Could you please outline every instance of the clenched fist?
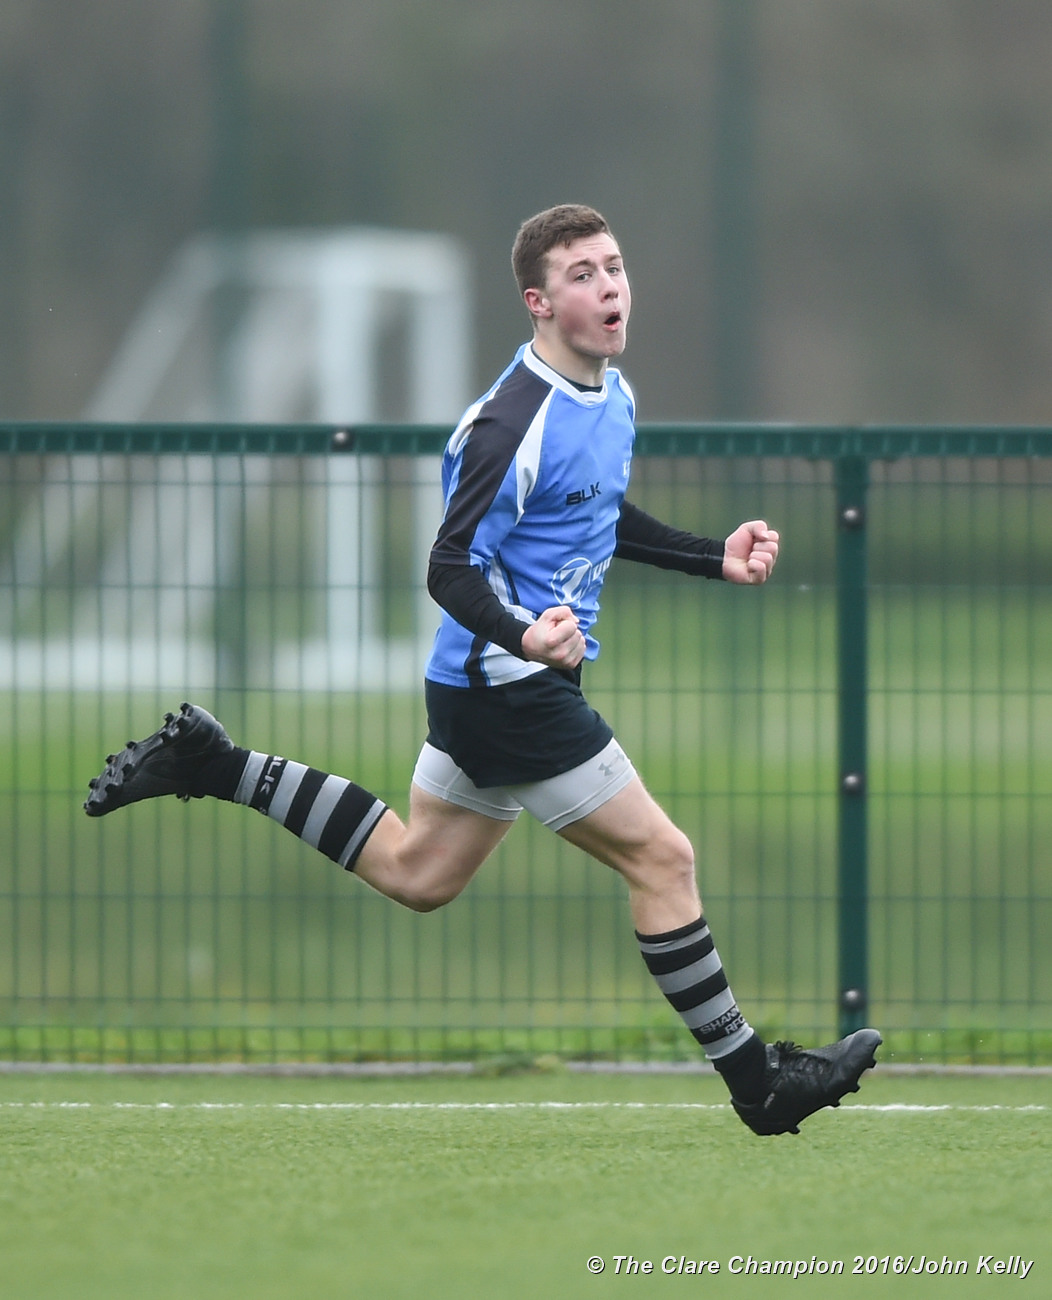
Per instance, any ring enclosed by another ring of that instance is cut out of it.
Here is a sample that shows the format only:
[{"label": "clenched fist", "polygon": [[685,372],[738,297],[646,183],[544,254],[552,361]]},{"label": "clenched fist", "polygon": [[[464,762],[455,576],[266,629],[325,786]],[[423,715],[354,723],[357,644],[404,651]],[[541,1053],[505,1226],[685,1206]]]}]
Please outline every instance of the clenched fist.
[{"label": "clenched fist", "polygon": [[558,669],[574,669],[583,661],[586,645],[584,635],[580,632],[576,615],[566,605],[546,609],[523,635],[521,645],[527,659]]},{"label": "clenched fist", "polygon": [[723,566],[723,576],[728,581],[741,584],[756,585],[764,583],[769,576],[777,559],[779,544],[779,533],[769,529],[765,521],[756,520],[743,523],[726,539]]}]

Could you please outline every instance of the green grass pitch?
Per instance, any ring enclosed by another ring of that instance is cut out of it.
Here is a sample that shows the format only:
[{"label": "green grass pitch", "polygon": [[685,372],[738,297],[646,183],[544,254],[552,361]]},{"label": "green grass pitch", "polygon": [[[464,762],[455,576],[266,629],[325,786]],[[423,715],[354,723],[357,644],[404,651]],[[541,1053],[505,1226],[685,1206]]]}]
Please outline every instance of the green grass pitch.
[{"label": "green grass pitch", "polygon": [[[1025,1294],[1052,1294],[1052,1249],[1048,1234],[1048,1171],[1052,1164],[1052,1115],[1048,1077],[881,1076],[879,1068],[840,1110],[812,1117],[799,1137],[757,1140],[732,1115],[719,1080],[705,1075],[592,1076],[566,1072],[391,1079],[216,1076],[0,1075],[0,1291],[6,1300],[249,1297],[253,1300],[304,1297],[587,1297],[617,1294],[872,1296],[964,1297],[996,1294],[1029,1263]],[[664,1271],[704,1260],[720,1264],[715,1276]],[[758,1267],[808,1268],[804,1276],[742,1272],[751,1257]],[[1000,1279],[993,1270],[1002,1263],[1016,1272]]]}]

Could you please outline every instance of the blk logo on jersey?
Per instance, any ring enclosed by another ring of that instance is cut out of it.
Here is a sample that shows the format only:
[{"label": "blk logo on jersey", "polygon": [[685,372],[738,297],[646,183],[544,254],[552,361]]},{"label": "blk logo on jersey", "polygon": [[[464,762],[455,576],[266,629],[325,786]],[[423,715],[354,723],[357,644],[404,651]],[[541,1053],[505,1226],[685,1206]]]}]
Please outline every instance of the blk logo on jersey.
[{"label": "blk logo on jersey", "polygon": [[571,492],[566,495],[566,506],[572,506],[580,505],[591,500],[601,494],[601,487],[599,481],[589,485],[588,489],[581,489]]}]

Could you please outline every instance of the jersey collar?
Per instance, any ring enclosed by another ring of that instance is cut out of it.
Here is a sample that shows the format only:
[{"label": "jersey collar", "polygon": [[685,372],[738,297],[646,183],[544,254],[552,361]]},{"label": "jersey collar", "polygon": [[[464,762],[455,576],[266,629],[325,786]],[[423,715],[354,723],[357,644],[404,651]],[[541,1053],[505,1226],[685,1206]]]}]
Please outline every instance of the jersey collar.
[{"label": "jersey collar", "polygon": [[520,351],[520,358],[527,368],[551,385],[582,405],[595,405],[603,402],[607,399],[609,390],[609,376],[616,371],[608,367],[601,390],[583,390],[571,381],[553,369],[538,356],[530,343],[525,343]]}]

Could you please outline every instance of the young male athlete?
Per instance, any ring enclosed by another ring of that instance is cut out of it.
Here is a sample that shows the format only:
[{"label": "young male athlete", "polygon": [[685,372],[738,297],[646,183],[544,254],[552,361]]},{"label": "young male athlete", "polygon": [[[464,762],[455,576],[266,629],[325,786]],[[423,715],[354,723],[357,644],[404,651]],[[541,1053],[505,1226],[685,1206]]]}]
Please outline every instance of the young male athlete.
[{"label": "young male athlete", "polygon": [[564,204],[525,221],[515,241],[512,264],[534,333],[490,390],[465,413],[448,443],[442,467],[446,509],[430,558],[428,587],[443,613],[424,675],[429,732],[414,769],[407,822],[355,783],[277,756],[236,748],[216,718],[188,703],[154,735],[109,758],[84,807],[92,817],[155,795],[212,796],[248,805],[276,820],[386,896],[419,912],[437,909],[462,891],[523,809],[624,878],[643,961],[727,1084],[736,1113],[757,1134],[796,1132],[802,1119],[857,1089],[860,1075],[874,1064],[880,1034],[865,1028],[828,1047],[807,1051],[788,1043],[764,1044],[737,1007],[703,914],[690,842],[648,793],[605,720],[588,705],[581,691],[581,665],[599,653],[593,634],[605,572],[614,556],[744,585],[765,583],[778,555],[779,536],[762,521],[743,522],[724,542],[701,538],[662,524],[625,500],[634,438],[634,400],[627,383],[609,362],[624,350],[632,300],[620,250],[603,216],[588,207]]}]

